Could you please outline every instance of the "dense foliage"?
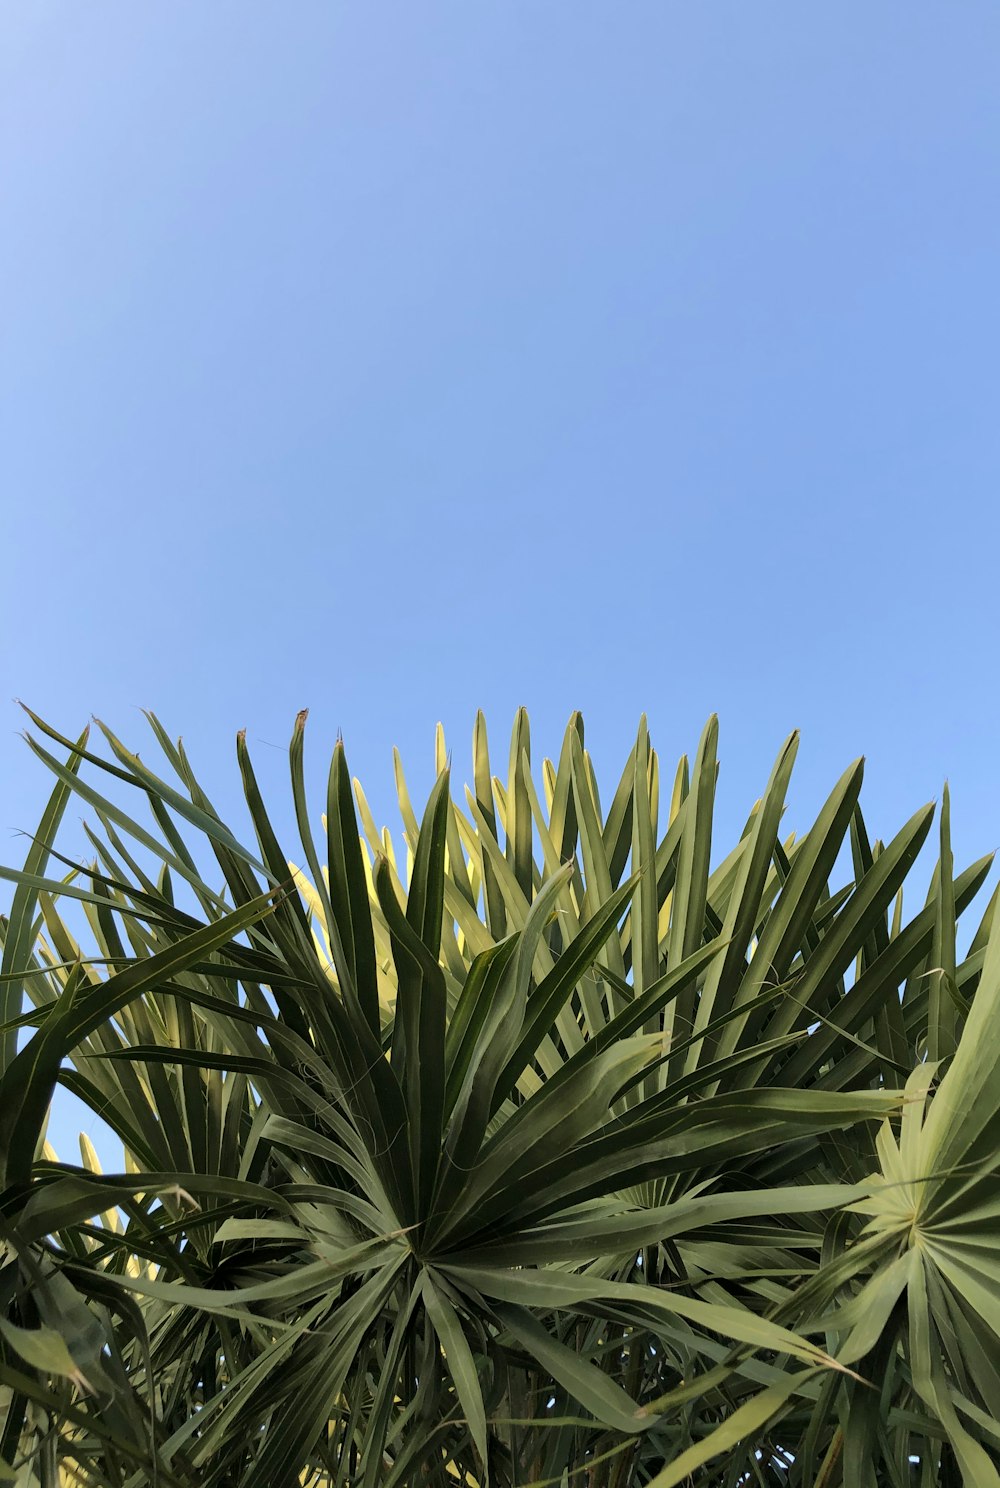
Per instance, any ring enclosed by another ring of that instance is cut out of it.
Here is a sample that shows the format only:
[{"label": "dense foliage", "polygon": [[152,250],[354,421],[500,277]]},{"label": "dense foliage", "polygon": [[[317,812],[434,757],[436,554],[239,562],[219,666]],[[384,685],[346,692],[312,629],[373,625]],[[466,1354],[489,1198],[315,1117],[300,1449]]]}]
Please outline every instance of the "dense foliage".
[{"label": "dense foliage", "polygon": [[[302,714],[289,747],[297,841],[290,859],[267,814],[242,735],[237,758],[256,841],[246,845],[213,810],[182,748],[150,717],[171,784],[104,728],[101,753],[33,718],[32,748],[56,783],[11,895],[0,987],[0,1481],[201,1488],[589,1485],[1000,1485],[1000,1061],[1000,928],[991,936],[995,897],[960,959],[955,922],[986,881],[990,860],[953,872],[946,792],[939,817],[940,858],[927,898],[908,916],[902,890],[935,818],[925,806],[887,843],[872,839],[860,806],[862,763],[850,765],[804,836],[782,836],[781,819],[798,740],[787,741],[737,843],[720,855],[711,842],[717,772],[715,720],[664,790],[644,722],[609,803],[603,806],[577,715],[557,759],[533,774],[527,716],[518,714],[504,778],[494,775],[481,716],[474,730],[472,786],[455,799],[439,735],[437,781],[419,821],[396,763],[406,857],[377,826],[337,744],[323,816],[307,802]],[[103,1175],[87,1142],[77,1167],[45,1145],[45,1121],[57,1082],[77,1094],[123,1143],[122,1173]],[[95,859],[82,868],[59,853],[56,833],[72,799],[86,804]]]}]

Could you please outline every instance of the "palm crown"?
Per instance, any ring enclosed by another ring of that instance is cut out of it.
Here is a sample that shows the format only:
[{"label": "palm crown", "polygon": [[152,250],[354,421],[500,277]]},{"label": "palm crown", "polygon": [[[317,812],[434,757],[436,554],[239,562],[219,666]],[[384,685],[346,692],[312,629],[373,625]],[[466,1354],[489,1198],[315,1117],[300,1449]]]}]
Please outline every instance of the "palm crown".
[{"label": "palm crown", "polygon": [[[843,773],[808,833],[782,838],[781,820],[798,738],[787,740],[733,850],[713,856],[717,729],[714,718],[666,791],[644,722],[606,809],[575,714],[558,757],[533,774],[527,714],[518,713],[504,779],[495,776],[482,717],[475,722],[471,786],[455,798],[439,733],[438,777],[419,821],[396,761],[406,863],[378,827],[337,743],[322,814],[306,801],[303,714],[289,748],[297,843],[290,855],[273,830],[242,735],[236,751],[256,840],[243,845],[212,808],[182,748],[150,717],[172,784],[102,727],[103,754],[33,718],[32,750],[56,777],[53,794],[15,883],[3,949],[0,1152],[4,1170],[0,1328],[4,1470],[24,1482],[277,1488],[298,1483],[383,1488],[416,1483],[485,1485],[860,1484],[1000,1483],[1000,1241],[997,1237],[1000,1072],[991,1035],[1000,1011],[1000,931],[991,935],[995,899],[960,959],[955,922],[985,882],[990,859],[954,874],[946,790],[939,817],[940,858],[927,901],[907,919],[902,890],[935,816],[925,806],[887,843],[872,841],[860,805],[861,761]],[[88,1145],[75,1168],[44,1147],[45,1116],[59,1081],[102,1117],[124,1145],[124,1173],[102,1175]],[[89,806],[95,861],[80,869],[55,847],[61,817],[74,794]],[[848,883],[830,883],[845,845],[853,865]]]}]

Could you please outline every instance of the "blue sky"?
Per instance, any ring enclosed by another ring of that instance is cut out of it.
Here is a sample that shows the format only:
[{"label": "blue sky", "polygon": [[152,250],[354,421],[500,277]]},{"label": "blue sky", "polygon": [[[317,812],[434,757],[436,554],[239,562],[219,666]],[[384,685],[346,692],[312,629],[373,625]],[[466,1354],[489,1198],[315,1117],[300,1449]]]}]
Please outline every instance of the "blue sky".
[{"label": "blue sky", "polygon": [[888,836],[951,776],[958,860],[1000,845],[996,674],[1000,447],[1000,10],[984,0],[949,6],[770,3],[396,3],[45,0],[7,8],[0,29],[0,472],[5,495],[0,820],[6,862],[19,861],[49,786],[18,737],[17,695],[69,732],[97,712],[131,743],[144,737],[139,707],[153,707],[185,740],[219,804],[237,799],[233,735],[243,725],[272,792],[284,792],[283,747],[304,705],[317,769],[339,730],[381,816],[391,812],[391,744],[400,744],[419,790],[428,786],[438,718],[465,773],[475,707],[485,708],[500,757],[515,706],[528,705],[540,749],[554,751],[571,708],[583,708],[599,771],[615,778],[643,709],[669,768],[714,709],[722,716],[720,831],[737,831],[790,728],[804,731],[788,826],[804,828],[848,760],[866,753],[872,829]]}]

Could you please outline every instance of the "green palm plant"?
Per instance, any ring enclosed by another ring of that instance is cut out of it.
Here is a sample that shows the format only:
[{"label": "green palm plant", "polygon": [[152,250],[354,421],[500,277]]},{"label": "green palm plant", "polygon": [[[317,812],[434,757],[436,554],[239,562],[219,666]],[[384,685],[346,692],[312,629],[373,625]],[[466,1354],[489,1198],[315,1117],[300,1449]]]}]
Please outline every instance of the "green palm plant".
[{"label": "green palm plant", "polygon": [[[16,884],[4,948],[5,1058],[0,1084],[0,1141],[6,1161],[1,1382],[9,1392],[2,1456],[47,1481],[232,1485],[558,1484],[811,1483],[942,1481],[996,1483],[997,1319],[978,1302],[989,1283],[997,1098],[983,1034],[1000,987],[992,902],[965,958],[956,955],[955,922],[986,880],[988,858],[954,876],[945,799],[938,868],[926,904],[904,923],[902,889],[933,823],[926,806],[886,844],[871,841],[860,806],[861,762],[844,772],[808,834],[782,840],[779,829],[798,739],[787,741],[734,849],[713,863],[717,725],[709,721],[691,767],[682,759],[661,816],[659,763],[643,724],[606,811],[575,715],[558,756],[533,776],[528,719],[516,718],[505,778],[494,775],[481,716],[474,731],[472,786],[455,800],[439,731],[436,784],[419,820],[396,758],[405,855],[376,824],[337,744],[322,818],[306,801],[303,714],[289,748],[297,844],[290,860],[266,811],[243,736],[236,752],[256,841],[246,846],[212,808],[183,750],[149,717],[174,785],[103,729],[105,755],[35,719],[34,752],[56,777],[53,797]],[[126,1172],[111,1178],[42,1155],[44,1118],[56,1079],[85,1101],[122,1140]],[[59,817],[74,794],[94,812],[94,862],[81,869],[55,849]],[[61,1330],[51,1287],[72,1287],[78,1324]],[[948,1109],[964,1136],[930,1137]],[[850,882],[830,886],[843,850],[853,862]]]}]

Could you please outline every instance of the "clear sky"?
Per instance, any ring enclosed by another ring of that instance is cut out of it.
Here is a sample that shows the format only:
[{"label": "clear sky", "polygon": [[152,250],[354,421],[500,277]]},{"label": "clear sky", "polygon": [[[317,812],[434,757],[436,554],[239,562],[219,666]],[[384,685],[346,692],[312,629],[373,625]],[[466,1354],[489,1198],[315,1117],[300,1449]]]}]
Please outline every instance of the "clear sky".
[{"label": "clear sky", "polygon": [[304,705],[317,769],[339,729],[382,817],[390,811],[392,742],[426,789],[439,718],[464,776],[475,707],[485,708],[500,758],[514,707],[528,705],[540,748],[554,751],[571,708],[583,708],[599,771],[616,775],[643,709],[669,769],[713,709],[721,713],[722,828],[736,831],[792,726],[804,731],[789,827],[803,828],[846,763],[865,752],[871,828],[887,836],[950,775],[960,861],[1000,845],[997,682],[1000,432],[1000,11],[994,1],[804,5],[801,0],[532,0],[262,3],[258,0],[37,0],[5,7],[0,25],[0,486],[3,496],[0,830],[6,861],[19,861],[49,786],[18,737],[17,695],[68,731],[96,712],[133,743],[145,738],[138,707],[153,707],[186,742],[219,803],[235,799],[234,731],[243,725],[273,792],[284,791],[283,747]]}]

